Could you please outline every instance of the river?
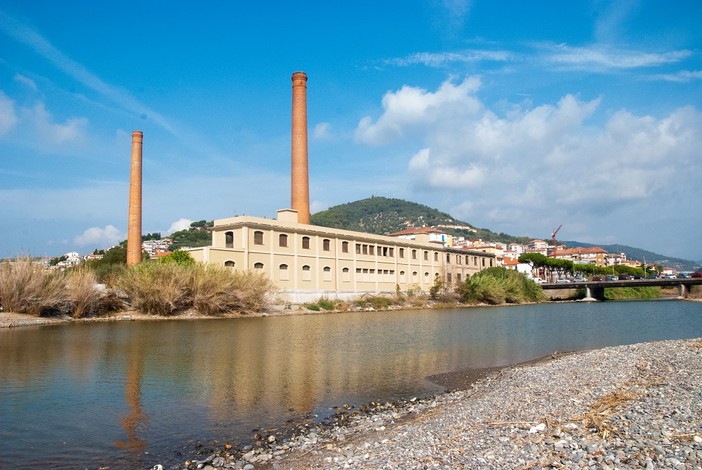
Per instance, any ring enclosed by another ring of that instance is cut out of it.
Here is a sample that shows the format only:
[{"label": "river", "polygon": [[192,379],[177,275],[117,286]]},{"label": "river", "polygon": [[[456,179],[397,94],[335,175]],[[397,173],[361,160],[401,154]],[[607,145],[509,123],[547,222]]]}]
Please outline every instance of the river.
[{"label": "river", "polygon": [[356,405],[425,396],[445,390],[426,377],[454,371],[514,364],[554,353],[657,340],[702,337],[702,303],[675,301],[564,303],[523,306],[350,313],[211,320],[82,323],[0,330],[0,468],[149,468],[157,463],[169,465],[185,462],[199,445],[248,443],[256,429],[278,429],[310,417],[320,420],[332,413],[334,405]]}]

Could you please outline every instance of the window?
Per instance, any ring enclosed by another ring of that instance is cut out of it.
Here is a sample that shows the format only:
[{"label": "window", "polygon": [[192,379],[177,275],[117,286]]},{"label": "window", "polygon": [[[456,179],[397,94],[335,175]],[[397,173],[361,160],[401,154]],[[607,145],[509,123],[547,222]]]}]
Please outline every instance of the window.
[{"label": "window", "polygon": [[342,244],[342,253],[348,253],[349,251],[349,242],[345,241],[343,241]]},{"label": "window", "polygon": [[481,258],[482,263],[482,267],[485,267],[485,259],[483,258]]},{"label": "window", "polygon": [[428,261],[429,257],[429,253],[428,251],[424,251],[423,253],[423,257],[425,261]]},{"label": "window", "polygon": [[389,255],[390,257],[394,257],[394,248],[390,247],[392,248],[389,248]]},{"label": "window", "polygon": [[330,240],[328,239],[324,239],[323,242],[323,251],[330,251]]},{"label": "window", "polygon": [[280,234],[279,237],[279,246],[282,247],[287,247],[288,245],[288,235],[284,234]]},{"label": "window", "polygon": [[229,231],[225,233],[225,247],[228,248],[233,248],[234,240],[234,233],[230,231]]},{"label": "window", "polygon": [[279,267],[279,276],[280,280],[286,281],[289,280],[289,274],[288,265],[286,264],[281,264]]},{"label": "window", "polygon": [[368,245],[364,244],[362,246],[362,253],[365,255],[369,254],[368,253]]},{"label": "window", "polygon": [[263,232],[261,231],[255,231],[254,234],[254,244],[257,245],[263,245]]},{"label": "window", "polygon": [[412,252],[412,259],[415,260],[417,259],[417,250],[413,249]]},{"label": "window", "polygon": [[462,277],[461,273],[457,273],[456,278],[457,276],[457,283],[461,284]]},{"label": "window", "polygon": [[303,237],[302,238],[302,248],[305,249],[309,249],[310,247],[310,237],[305,236]]},{"label": "window", "polygon": [[369,254],[371,255],[375,255],[375,246],[371,245],[369,247]]},{"label": "window", "polygon": [[312,276],[311,275],[311,269],[309,265],[303,265],[302,268],[302,280],[305,281],[311,281]]},{"label": "window", "polygon": [[400,271],[399,276],[400,276],[399,281],[402,283],[406,282],[406,276],[405,271]]},{"label": "window", "polygon": [[404,258],[404,250],[405,252],[404,248],[400,248],[399,251],[399,258]]},{"label": "window", "polygon": [[227,267],[234,268],[235,266],[235,262],[231,260],[227,260],[226,262],[225,260],[224,266]]},{"label": "window", "polygon": [[490,264],[489,262],[491,268],[492,266],[493,268],[493,259],[490,259]]},{"label": "window", "polygon": [[447,284],[451,284],[452,282],[452,275],[451,273],[447,273]]},{"label": "window", "polygon": [[414,283],[418,283],[419,277],[418,279],[418,274],[415,270],[413,273],[412,271],[412,282]]},{"label": "window", "polygon": [[327,266],[326,265],[323,269],[323,280],[326,281],[330,281],[332,280],[331,271],[331,267]]},{"label": "window", "polygon": [[264,265],[262,264],[264,263],[258,262],[254,264],[254,269],[263,269]]},{"label": "window", "polygon": [[[387,257],[388,255],[388,251],[389,251],[388,247],[382,247],[382,256]],[[380,248],[379,249],[380,251]]]},{"label": "window", "polygon": [[356,254],[361,254],[361,245],[357,243],[355,244]]},{"label": "window", "polygon": [[446,263],[449,264],[451,263],[451,258],[449,253],[447,253],[446,256]]},{"label": "window", "polygon": [[434,261],[437,262],[439,261],[439,254],[438,252],[434,252]]},{"label": "window", "polygon": [[350,271],[348,267],[344,267],[342,270],[342,279],[344,282],[348,282],[351,280],[350,277]]}]

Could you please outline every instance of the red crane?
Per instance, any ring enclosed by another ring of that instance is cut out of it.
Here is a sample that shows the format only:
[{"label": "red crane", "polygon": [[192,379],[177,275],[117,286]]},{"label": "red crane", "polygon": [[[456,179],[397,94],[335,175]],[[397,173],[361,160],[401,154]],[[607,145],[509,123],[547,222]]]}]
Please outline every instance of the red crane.
[{"label": "red crane", "polygon": [[561,224],[555,229],[554,229],[551,235],[551,237],[553,245],[553,249],[552,254],[555,254],[555,252],[557,248],[557,244],[556,235],[562,227],[562,224]]}]

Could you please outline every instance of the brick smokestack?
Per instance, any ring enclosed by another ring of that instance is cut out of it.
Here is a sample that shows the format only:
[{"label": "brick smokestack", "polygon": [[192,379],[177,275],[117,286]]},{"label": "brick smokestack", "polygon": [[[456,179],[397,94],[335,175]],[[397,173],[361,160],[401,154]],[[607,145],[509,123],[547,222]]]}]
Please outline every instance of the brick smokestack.
[{"label": "brick smokestack", "polygon": [[310,224],[309,186],[308,169],[308,146],[306,92],[307,75],[303,72],[295,72],[292,76],[292,143],[291,147],[292,157],[291,182],[291,207],[298,212],[298,223]]},{"label": "brick smokestack", "polygon": [[143,133],[140,131],[133,131],[132,136],[131,170],[130,175],[129,207],[128,224],[127,253],[127,266],[132,266],[141,262],[142,251],[141,247],[142,243],[142,151]]}]

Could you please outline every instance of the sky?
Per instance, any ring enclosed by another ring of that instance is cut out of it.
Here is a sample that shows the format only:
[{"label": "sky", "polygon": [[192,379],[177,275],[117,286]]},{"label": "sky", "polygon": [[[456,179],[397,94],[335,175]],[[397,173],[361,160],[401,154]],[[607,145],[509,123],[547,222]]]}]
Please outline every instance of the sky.
[{"label": "sky", "polygon": [[454,0],[261,2],[95,1],[3,0],[0,4],[0,258],[19,255],[50,256],[107,248],[126,238],[132,130],[143,130],[143,231],[167,234],[198,221],[246,215],[274,218],[278,209],[290,207],[291,74],[299,70],[307,73],[310,196],[312,213],[372,196],[399,198],[436,208],[474,226],[512,235],[546,239],[562,224],[557,238],[596,244],[624,244],[679,258],[702,260],[702,1],[520,1]]}]

